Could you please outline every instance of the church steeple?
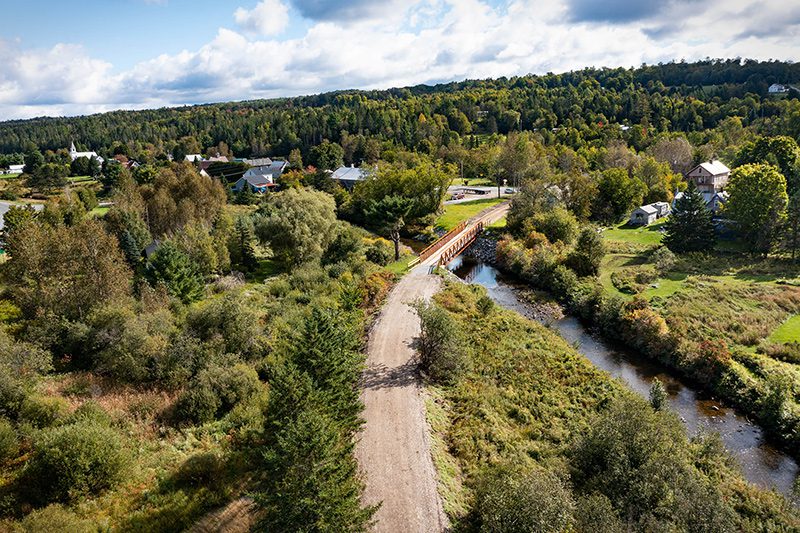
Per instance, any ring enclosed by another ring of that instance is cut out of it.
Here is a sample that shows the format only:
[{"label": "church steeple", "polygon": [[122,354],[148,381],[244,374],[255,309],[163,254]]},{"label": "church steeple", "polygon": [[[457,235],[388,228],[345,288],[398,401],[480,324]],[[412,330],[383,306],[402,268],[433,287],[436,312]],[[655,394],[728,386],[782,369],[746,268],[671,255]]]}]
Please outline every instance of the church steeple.
[{"label": "church steeple", "polygon": [[70,149],[70,153],[77,153],[77,151],[73,140],[71,143]]}]

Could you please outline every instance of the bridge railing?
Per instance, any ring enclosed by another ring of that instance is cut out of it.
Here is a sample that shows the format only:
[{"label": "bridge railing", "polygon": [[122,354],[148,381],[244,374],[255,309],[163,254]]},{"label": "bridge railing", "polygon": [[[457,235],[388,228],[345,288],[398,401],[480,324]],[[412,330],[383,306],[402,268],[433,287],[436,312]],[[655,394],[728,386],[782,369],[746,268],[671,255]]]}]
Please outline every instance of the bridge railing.
[{"label": "bridge railing", "polygon": [[409,263],[409,268],[415,266],[435,253],[448,243],[453,237],[462,231],[467,225],[468,221],[463,221],[427,247],[420,252],[419,256]]},{"label": "bridge railing", "polygon": [[484,229],[484,224],[482,220],[476,224],[466,233],[453,242],[451,242],[441,255],[438,261],[437,265],[441,267],[447,265],[451,260],[457,256],[477,239],[478,235],[482,233]]}]

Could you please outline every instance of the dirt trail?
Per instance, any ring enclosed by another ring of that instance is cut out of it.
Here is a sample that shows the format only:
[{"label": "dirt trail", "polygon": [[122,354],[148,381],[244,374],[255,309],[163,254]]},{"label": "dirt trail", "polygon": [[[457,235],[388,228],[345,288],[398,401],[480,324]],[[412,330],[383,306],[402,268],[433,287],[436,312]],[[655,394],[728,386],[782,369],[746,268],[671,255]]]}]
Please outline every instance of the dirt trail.
[{"label": "dirt trail", "polygon": [[415,361],[415,351],[412,345],[419,332],[419,320],[407,304],[417,298],[429,298],[438,290],[440,282],[436,276],[428,275],[428,266],[418,266],[398,283],[391,292],[369,339],[367,367],[364,377],[362,396],[365,408],[362,414],[366,422],[356,449],[356,456],[365,478],[366,488],[364,496],[366,504],[382,503],[375,517],[376,521],[375,532],[444,532],[448,524],[437,490],[437,475],[430,454],[429,433]]},{"label": "dirt trail", "polygon": [[[364,376],[362,397],[365,407],[362,414],[365,422],[355,453],[366,483],[364,498],[367,505],[382,503],[375,517],[377,532],[443,532],[449,525],[437,488],[437,473],[430,454],[430,430],[426,419],[421,384],[417,371],[413,343],[419,332],[419,320],[407,304],[418,298],[428,299],[440,289],[440,278],[429,274],[430,266],[436,264],[439,254],[435,254],[404,276],[391,292],[369,337],[367,367]],[[488,225],[506,214],[507,205],[487,210],[481,218]]]}]

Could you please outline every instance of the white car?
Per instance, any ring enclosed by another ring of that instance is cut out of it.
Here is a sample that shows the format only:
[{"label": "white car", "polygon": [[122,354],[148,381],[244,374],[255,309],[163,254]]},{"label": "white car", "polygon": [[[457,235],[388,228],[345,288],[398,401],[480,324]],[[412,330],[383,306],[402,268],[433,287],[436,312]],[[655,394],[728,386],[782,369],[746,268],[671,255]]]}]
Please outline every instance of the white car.
[{"label": "white car", "polygon": [[512,188],[506,188],[504,192],[507,194],[514,194],[516,191]]}]

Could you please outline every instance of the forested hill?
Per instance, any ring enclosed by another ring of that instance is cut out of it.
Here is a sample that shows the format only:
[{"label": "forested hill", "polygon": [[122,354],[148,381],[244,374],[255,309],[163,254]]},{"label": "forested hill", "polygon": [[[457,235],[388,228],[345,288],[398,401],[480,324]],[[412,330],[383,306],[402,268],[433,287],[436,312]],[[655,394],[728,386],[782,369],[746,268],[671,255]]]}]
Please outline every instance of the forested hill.
[{"label": "forested hill", "polygon": [[800,136],[800,94],[794,90],[780,97],[768,96],[767,89],[771,83],[792,84],[800,83],[800,64],[772,61],[709,60],[695,63],[672,63],[629,69],[586,69],[568,73],[472,81],[376,91],[341,91],[312,96],[139,111],[119,111],[74,118],[44,118],[0,123],[0,153],[22,152],[34,145],[43,150],[64,149],[73,140],[80,149],[92,149],[105,156],[125,145],[129,155],[195,152],[225,141],[237,156],[262,155],[285,155],[295,147],[304,152],[324,139],[341,142],[344,134],[431,153],[443,144],[449,144],[469,134],[506,133],[513,130],[538,130],[546,142],[557,141],[571,146],[622,135],[616,124],[641,125],[626,134],[626,140],[634,146],[643,142],[643,137],[665,131],[701,131],[730,116],[739,116],[745,124],[755,123],[765,131]]}]

